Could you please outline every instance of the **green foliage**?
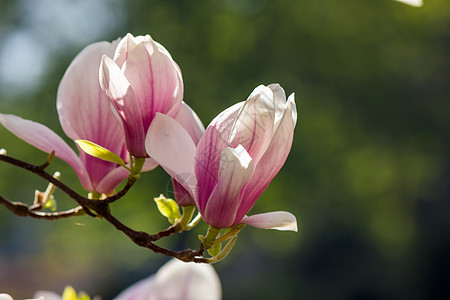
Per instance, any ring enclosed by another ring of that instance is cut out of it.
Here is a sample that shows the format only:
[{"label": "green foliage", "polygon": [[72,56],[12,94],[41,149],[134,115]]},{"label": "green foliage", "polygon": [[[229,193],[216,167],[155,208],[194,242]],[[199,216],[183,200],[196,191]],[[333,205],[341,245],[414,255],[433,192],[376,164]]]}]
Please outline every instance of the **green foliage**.
[{"label": "green foliage", "polygon": [[90,155],[101,159],[107,161],[114,162],[127,169],[129,169],[125,164],[121,157],[107,149],[90,141],[84,140],[78,139],[80,140],[75,140],[75,141],[80,148],[85,152]]},{"label": "green foliage", "polygon": [[221,243],[216,243],[209,249],[208,250],[208,254],[212,256],[215,256],[219,254],[221,249]]},{"label": "green foliage", "polygon": [[63,292],[62,296],[62,300],[90,300],[90,298],[86,293],[82,292],[81,292],[77,295],[76,291],[70,286],[67,286]]},{"label": "green foliage", "polygon": [[173,224],[181,218],[181,215],[180,210],[177,203],[172,199],[167,199],[162,193],[159,197],[155,197],[154,200],[160,213],[165,217],[168,219],[169,223]]}]

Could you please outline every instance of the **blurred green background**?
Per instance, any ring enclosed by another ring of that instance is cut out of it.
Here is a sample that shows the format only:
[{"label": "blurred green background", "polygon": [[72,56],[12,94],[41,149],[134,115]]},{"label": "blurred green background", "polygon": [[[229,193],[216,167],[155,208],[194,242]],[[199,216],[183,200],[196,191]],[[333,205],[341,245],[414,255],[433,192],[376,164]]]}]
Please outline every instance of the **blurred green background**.
[{"label": "blurred green background", "polygon": [[[222,282],[224,299],[450,299],[450,211],[449,192],[450,32],[450,0],[426,0],[423,8],[415,8],[389,0],[366,1],[348,0],[222,0],[178,1],[0,0],[0,112],[19,115],[42,123],[64,136],[58,121],[55,104],[57,86],[71,60],[83,47],[95,41],[116,39],[130,32],[136,35],[149,34],[168,49],[182,70],[185,86],[185,101],[195,109],[206,126],[223,109],[246,98],[257,85],[279,82],[288,94],[295,92],[300,118],[295,132],[293,148],[285,165],[253,209],[251,214],[275,210],[286,210],[296,214],[300,227],[299,233],[268,231],[248,227],[241,233],[234,250],[226,260],[215,265]],[[168,259],[135,245],[105,222],[86,217],[52,222],[21,218],[0,207],[0,291],[7,292],[19,299],[30,297],[38,288],[61,292],[68,283],[81,290],[110,299],[132,283],[153,273]],[[127,197],[112,206],[113,212],[132,228],[155,232],[165,228],[166,222],[155,210],[153,197],[171,190],[169,177],[159,168],[144,175]],[[32,175],[3,163],[0,167],[0,194],[12,200],[32,202],[35,189],[45,190],[45,182]],[[47,157],[0,127],[0,145],[11,155],[39,165]],[[175,249],[198,246],[196,235],[205,231],[205,225],[195,230],[161,243]],[[62,171],[62,181],[83,192],[73,170],[57,159],[49,169]],[[71,208],[75,204],[61,192],[56,192],[59,208]]]}]

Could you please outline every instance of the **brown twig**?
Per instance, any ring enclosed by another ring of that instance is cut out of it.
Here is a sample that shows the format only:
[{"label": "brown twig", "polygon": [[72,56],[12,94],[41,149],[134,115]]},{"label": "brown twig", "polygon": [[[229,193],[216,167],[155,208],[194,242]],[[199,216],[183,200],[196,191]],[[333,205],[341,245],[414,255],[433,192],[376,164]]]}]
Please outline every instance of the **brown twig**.
[{"label": "brown twig", "polygon": [[53,220],[72,217],[77,216],[86,215],[83,209],[81,206],[68,210],[57,212],[45,212],[35,211],[35,207],[26,205],[26,204],[19,202],[14,202],[7,199],[0,195],[0,203],[4,205],[9,210],[15,214],[19,216],[26,217],[30,217],[40,219]]},{"label": "brown twig", "polygon": [[136,180],[132,178],[128,178],[126,185],[117,193],[102,200],[108,203],[112,203],[121,198],[127,193],[134,184],[136,181]]},{"label": "brown twig", "polygon": [[0,155],[0,160],[10,164],[27,170],[35,174],[53,184],[78,203],[79,206],[70,210],[58,212],[44,212],[34,211],[35,207],[26,204],[21,202],[14,202],[0,196],[0,203],[4,205],[9,210],[19,216],[41,219],[53,220],[88,214],[89,216],[98,217],[89,210],[91,210],[103,218],[124,234],[139,246],[147,248],[157,253],[160,253],[187,262],[207,263],[207,259],[202,257],[206,249],[201,245],[198,250],[194,250],[188,249],[180,251],[174,251],[159,246],[153,243],[160,239],[183,231],[183,229],[176,225],[170,227],[166,230],[153,235],[140,231],[136,231],[127,226],[114,217],[110,211],[110,204],[116,201],[125,195],[133,185],[135,181],[133,178],[129,178],[124,188],[114,195],[101,200],[90,199],[82,196],[44,170],[48,165],[47,163],[37,166],[6,155]]}]

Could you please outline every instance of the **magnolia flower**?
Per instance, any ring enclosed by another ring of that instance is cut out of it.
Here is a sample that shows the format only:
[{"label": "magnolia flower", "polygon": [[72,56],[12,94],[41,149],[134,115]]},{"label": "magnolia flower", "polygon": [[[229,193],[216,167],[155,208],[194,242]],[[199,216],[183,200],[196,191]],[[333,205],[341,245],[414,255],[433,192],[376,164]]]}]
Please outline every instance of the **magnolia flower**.
[{"label": "magnolia flower", "polygon": [[[126,161],[128,157],[125,146],[125,140],[121,124],[112,111],[107,97],[100,87],[98,73],[102,55],[113,55],[119,41],[115,41],[111,43],[105,42],[95,43],[86,47],[75,57],[60,83],[57,96],[57,108],[62,129],[71,140],[83,139],[91,141],[117,154]],[[48,153],[55,151],[55,155],[68,163],[76,172],[83,186],[87,191],[107,194],[111,193],[118,184],[128,176],[129,172],[116,164],[93,157],[80,150],[79,157],[64,140],[44,125],[12,115],[0,114],[0,123],[11,132],[28,143],[41,150]],[[149,170],[157,165],[149,161],[144,170]]]},{"label": "magnolia flower", "polygon": [[[118,295],[114,300],[217,300],[221,300],[221,286],[219,278],[213,267],[207,264],[186,263],[173,259],[159,269],[157,273],[134,284]],[[76,294],[72,287],[67,287],[62,296],[55,293],[46,291],[39,291],[33,296],[45,300],[65,300],[90,299],[86,294],[82,293]],[[3,298],[6,300],[12,300],[12,298]],[[2,300],[0,293],[0,300]]]},{"label": "magnolia flower", "polygon": [[131,155],[138,157],[146,157],[145,144],[145,135],[156,113],[162,113],[174,117],[178,112],[183,96],[183,84],[180,69],[163,46],[153,40],[149,35],[134,37],[129,34],[119,42],[113,57],[107,54],[103,56],[99,72],[101,86],[108,96],[123,125],[127,148]]},{"label": "magnolia flower", "polygon": [[396,1],[404,3],[412,6],[419,7],[423,5],[423,1],[421,0],[394,0]]},{"label": "magnolia flower", "polygon": [[205,222],[219,228],[228,228],[243,222],[256,227],[297,231],[295,216],[287,212],[274,212],[247,217],[246,215],[285,162],[292,144],[294,128],[296,124],[297,114],[293,93],[286,102],[285,92],[277,83],[267,86],[259,86],[251,94],[248,99],[225,110],[210,123],[197,146],[187,131],[176,120],[158,113],[149,129],[146,141],[146,148],[150,156],[157,162],[191,194]]},{"label": "magnolia flower", "polygon": [[177,300],[181,299],[188,300],[217,300],[221,299],[221,287],[219,278],[211,265],[207,264],[186,263],[173,259],[162,267],[156,274],[133,285],[118,295],[114,300]]}]

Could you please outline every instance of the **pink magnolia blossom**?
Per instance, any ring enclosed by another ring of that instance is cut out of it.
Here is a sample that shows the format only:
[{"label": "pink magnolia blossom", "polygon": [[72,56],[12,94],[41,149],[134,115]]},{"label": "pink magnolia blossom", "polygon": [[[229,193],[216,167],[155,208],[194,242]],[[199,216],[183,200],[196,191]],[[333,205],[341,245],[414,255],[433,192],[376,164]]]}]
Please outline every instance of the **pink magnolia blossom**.
[{"label": "pink magnolia blossom", "polygon": [[222,292],[219,278],[211,265],[205,264],[187,263],[173,259],[161,267],[156,274],[133,285],[118,295],[114,300],[177,300],[181,299],[188,300],[220,300]]},{"label": "pink magnolia blossom", "polygon": [[247,100],[234,105],[221,113],[210,123],[197,146],[187,131],[177,122],[168,116],[158,114],[149,128],[146,143],[148,153],[157,162],[191,194],[205,222],[219,228],[227,228],[243,222],[256,227],[297,231],[295,216],[287,212],[273,212],[246,217],[246,215],[283,165],[290,151],[293,139],[293,133],[297,118],[297,114],[293,93],[286,102],[285,92],[277,83],[267,86],[259,86],[251,94]]},{"label": "pink magnolia blossom", "polygon": [[100,68],[100,83],[102,88],[106,93],[122,122],[125,134],[127,148],[131,155],[138,157],[146,157],[145,144],[145,135],[156,113],[163,113],[175,118],[180,107],[183,96],[183,83],[180,69],[166,49],[161,45],[153,40],[149,35],[134,37],[130,33],[120,41],[114,56],[108,55],[103,56]]},{"label": "pink magnolia blossom", "polygon": [[[91,141],[112,151],[126,161],[129,157],[125,147],[125,139],[121,124],[112,111],[108,98],[101,88],[98,79],[98,72],[102,55],[114,55],[118,40],[111,43],[105,42],[95,43],[84,48],[71,63],[59,85],[57,97],[57,108],[62,129],[71,140],[83,139]],[[11,132],[28,143],[41,150],[48,153],[55,151],[55,155],[68,163],[76,172],[84,188],[88,191],[108,194],[112,192],[119,183],[128,176],[129,172],[116,164],[93,157],[80,150],[79,157],[66,142],[49,128],[41,124],[12,115],[0,114],[0,123]],[[157,165],[149,161],[144,169],[149,170]]]}]

